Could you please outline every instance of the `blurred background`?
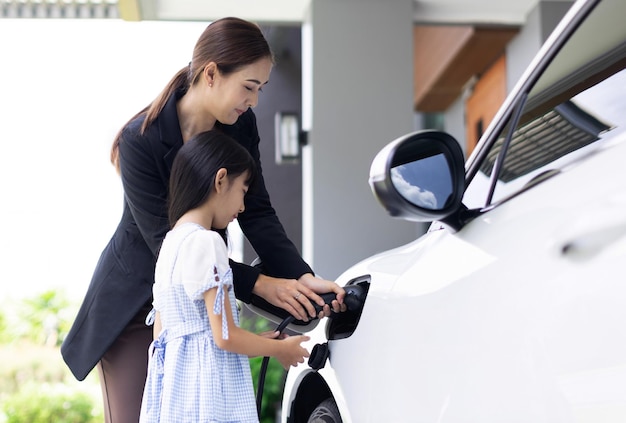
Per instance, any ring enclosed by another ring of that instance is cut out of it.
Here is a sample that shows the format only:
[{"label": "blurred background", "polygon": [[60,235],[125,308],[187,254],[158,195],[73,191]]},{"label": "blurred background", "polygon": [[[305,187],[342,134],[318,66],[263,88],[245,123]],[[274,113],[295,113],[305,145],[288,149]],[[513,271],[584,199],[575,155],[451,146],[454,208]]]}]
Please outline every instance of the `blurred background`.
[{"label": "blurred background", "polygon": [[143,22],[127,22],[120,20],[52,19],[0,19],[0,56],[3,65],[0,70],[0,134],[4,159],[0,171],[3,198],[0,216],[4,229],[0,241],[2,260],[0,289],[3,298],[15,298],[49,289],[64,288],[73,299],[81,298],[98,257],[118,223],[122,211],[121,183],[109,161],[109,150],[115,134],[128,119],[152,100],[178,70],[187,64],[194,44],[207,23]]}]

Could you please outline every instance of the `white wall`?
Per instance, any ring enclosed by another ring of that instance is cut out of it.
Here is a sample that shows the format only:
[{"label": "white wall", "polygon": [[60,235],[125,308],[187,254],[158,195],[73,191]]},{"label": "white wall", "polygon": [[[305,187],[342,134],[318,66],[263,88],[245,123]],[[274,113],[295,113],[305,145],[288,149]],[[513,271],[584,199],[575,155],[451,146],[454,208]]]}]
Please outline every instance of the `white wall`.
[{"label": "white wall", "polygon": [[444,126],[444,130],[455,138],[459,143],[464,153],[465,157],[467,157],[467,144],[465,122],[465,98],[461,96],[445,111]]},{"label": "white wall", "polygon": [[303,164],[304,206],[303,255],[317,273],[326,278],[334,279],[354,263],[373,254],[414,240],[418,232],[418,225],[390,218],[372,196],[368,183],[370,163],[379,149],[394,139],[413,130],[412,98],[413,94],[412,0],[315,0],[310,6],[308,17],[303,26],[303,128],[309,131],[309,144],[304,151]]}]

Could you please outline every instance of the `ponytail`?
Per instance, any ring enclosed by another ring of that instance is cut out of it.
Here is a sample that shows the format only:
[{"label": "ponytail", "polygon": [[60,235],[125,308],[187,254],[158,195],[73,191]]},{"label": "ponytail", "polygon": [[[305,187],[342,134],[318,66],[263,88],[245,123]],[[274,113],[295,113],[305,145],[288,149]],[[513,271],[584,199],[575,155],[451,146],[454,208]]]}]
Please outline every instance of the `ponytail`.
[{"label": "ponytail", "polygon": [[124,128],[132,121],[142,115],[146,115],[141,128],[141,135],[151,125],[160,113],[168,100],[174,93],[180,89],[188,89],[188,83],[189,67],[187,66],[177,72],[167,85],[157,97],[154,101],[131,118],[116,135],[112,144],[110,155],[110,160],[118,173],[120,173],[119,154],[119,146]]}]

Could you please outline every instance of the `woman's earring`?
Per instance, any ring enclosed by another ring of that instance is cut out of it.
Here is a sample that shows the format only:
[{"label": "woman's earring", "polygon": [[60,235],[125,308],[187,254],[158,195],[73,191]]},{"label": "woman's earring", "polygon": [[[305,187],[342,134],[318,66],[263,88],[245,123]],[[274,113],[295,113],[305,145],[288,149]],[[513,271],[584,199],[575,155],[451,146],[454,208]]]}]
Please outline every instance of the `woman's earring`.
[{"label": "woman's earring", "polygon": [[209,87],[212,87],[213,85],[213,83],[211,82],[209,82]]}]

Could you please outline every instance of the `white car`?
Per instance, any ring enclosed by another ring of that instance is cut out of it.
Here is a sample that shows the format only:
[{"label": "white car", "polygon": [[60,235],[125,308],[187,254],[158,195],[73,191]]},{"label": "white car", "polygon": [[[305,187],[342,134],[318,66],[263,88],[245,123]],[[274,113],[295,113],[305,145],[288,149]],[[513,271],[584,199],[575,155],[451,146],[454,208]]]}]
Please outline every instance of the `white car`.
[{"label": "white car", "polygon": [[395,218],[432,222],[428,232],[410,244],[373,256],[350,268],[336,281],[350,289],[351,310],[324,320],[310,332],[313,353],[309,364],[292,368],[287,375],[281,412],[283,422],[442,422],[495,423],[626,422],[626,0],[584,0],[576,2],[537,55],[502,107],[466,163],[457,141],[445,133],[430,131],[411,133],[392,142],[377,155],[371,167],[370,185],[384,208]]}]

